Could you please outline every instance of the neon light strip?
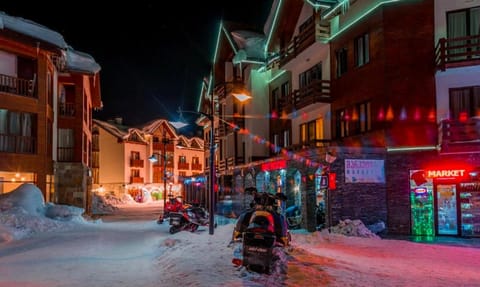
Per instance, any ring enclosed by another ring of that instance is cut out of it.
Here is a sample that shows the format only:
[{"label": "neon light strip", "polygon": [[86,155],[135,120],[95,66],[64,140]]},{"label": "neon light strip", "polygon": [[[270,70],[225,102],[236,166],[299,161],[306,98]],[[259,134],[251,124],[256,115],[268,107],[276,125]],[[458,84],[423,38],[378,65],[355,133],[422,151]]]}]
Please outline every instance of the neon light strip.
[{"label": "neon light strip", "polygon": [[222,28],[223,30],[223,24],[224,23],[220,22],[218,34],[217,36],[217,40],[215,49],[214,53],[213,64],[215,65],[217,59],[217,55],[219,48],[220,39]]},{"label": "neon light strip", "polygon": [[328,41],[330,41],[337,36],[355,24],[372,12],[382,5],[391,3],[403,1],[404,0],[387,0],[389,1],[384,1],[379,3],[367,11],[351,22],[338,31],[337,33],[328,38]]},{"label": "neon light strip", "polygon": [[337,10],[337,8],[338,8],[344,4],[344,2],[348,1],[350,0],[342,0],[344,1],[340,1],[335,7],[325,14],[322,18],[326,18],[331,14]]},{"label": "neon light strip", "polygon": [[261,61],[250,60],[246,59],[247,60],[243,60],[239,63],[245,63],[260,64],[265,64],[265,62]]},{"label": "neon light strip", "polygon": [[267,58],[268,50],[269,45],[272,37],[273,31],[276,25],[277,20],[280,9],[281,5],[282,7],[283,0],[279,0],[279,3],[275,12],[274,21],[273,19],[272,25],[269,32],[265,46],[264,50],[265,58]]},{"label": "neon light strip", "polygon": [[203,99],[203,94],[205,93],[203,93],[206,88],[205,87],[205,83],[202,79],[202,83],[201,85],[199,99],[197,103],[197,106],[196,111],[200,111],[201,103]]},{"label": "neon light strip", "polygon": [[324,8],[328,9],[332,7],[328,5],[326,5],[313,3],[311,0],[307,0],[305,1],[316,9],[320,8]]},{"label": "neon light strip", "polygon": [[237,54],[238,50],[237,51],[236,46],[230,36],[230,33],[226,30],[224,26],[221,27],[223,28],[221,28],[225,34],[227,39],[232,47],[232,50],[233,48],[235,54]]},{"label": "neon light strip", "polygon": [[387,152],[393,152],[410,151],[423,151],[434,150],[438,150],[437,146],[418,146],[416,147],[387,147]]},{"label": "neon light strip", "polygon": [[282,70],[281,72],[276,75],[270,80],[266,83],[271,83],[273,81],[278,78],[285,73],[286,73],[286,70]]}]

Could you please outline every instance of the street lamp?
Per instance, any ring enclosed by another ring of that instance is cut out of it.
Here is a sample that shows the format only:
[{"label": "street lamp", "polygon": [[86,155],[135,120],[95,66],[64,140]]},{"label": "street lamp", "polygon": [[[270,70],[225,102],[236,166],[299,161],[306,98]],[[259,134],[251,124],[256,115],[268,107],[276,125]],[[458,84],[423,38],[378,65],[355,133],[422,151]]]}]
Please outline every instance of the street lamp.
[{"label": "street lamp", "polygon": [[183,110],[179,109],[178,111],[181,116],[183,112],[196,114],[205,116],[211,123],[210,143],[209,166],[209,172],[210,170],[209,179],[209,209],[208,207],[209,215],[209,234],[213,236],[215,227],[214,220],[214,214],[215,194],[214,187],[215,169],[214,160],[215,148],[214,125],[214,120],[213,109],[212,114],[208,114],[203,112],[197,111],[193,111]]}]

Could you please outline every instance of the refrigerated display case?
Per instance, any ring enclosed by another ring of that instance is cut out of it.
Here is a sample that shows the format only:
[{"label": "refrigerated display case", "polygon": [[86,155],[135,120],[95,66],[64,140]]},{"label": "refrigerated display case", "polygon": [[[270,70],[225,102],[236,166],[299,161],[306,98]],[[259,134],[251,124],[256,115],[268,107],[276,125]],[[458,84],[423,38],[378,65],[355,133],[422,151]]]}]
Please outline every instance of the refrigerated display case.
[{"label": "refrigerated display case", "polygon": [[462,236],[475,237],[480,237],[480,182],[472,182],[468,183],[460,183],[460,198],[461,228]]}]

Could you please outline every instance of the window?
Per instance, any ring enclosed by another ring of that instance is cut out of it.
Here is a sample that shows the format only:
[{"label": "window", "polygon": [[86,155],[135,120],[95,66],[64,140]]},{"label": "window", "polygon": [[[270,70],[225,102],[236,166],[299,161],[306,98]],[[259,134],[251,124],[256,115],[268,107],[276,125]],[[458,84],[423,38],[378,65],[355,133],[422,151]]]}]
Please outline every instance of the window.
[{"label": "window", "polygon": [[179,158],[178,162],[181,164],[186,164],[187,162],[186,156],[179,156]]},{"label": "window", "polygon": [[304,123],[300,125],[300,142],[303,144],[307,144],[309,145],[313,143],[316,145],[318,140],[320,140],[324,139],[323,121],[324,120],[320,118],[315,120],[314,120],[307,123]]},{"label": "window", "polygon": [[285,98],[289,95],[290,91],[290,84],[287,80],[287,82],[284,82],[281,87],[281,98]]},{"label": "window", "polygon": [[138,169],[131,169],[131,176],[134,177],[140,177],[140,170]]},{"label": "window", "polygon": [[369,38],[368,34],[365,34],[355,39],[355,46],[354,44],[355,52],[355,65],[358,67],[362,66],[367,63],[369,62]]},{"label": "window", "polygon": [[303,88],[307,86],[311,83],[316,80],[322,80],[322,65],[323,64],[319,63],[309,69],[299,75],[299,88]]},{"label": "window", "polygon": [[73,161],[74,157],[74,130],[72,129],[64,129],[60,128],[58,131],[58,150],[57,155],[58,161],[66,162],[67,161]]},{"label": "window", "polygon": [[337,77],[339,77],[343,75],[343,74],[347,72],[347,50],[346,48],[342,48],[336,51],[336,73]]},{"label": "window", "polygon": [[[480,35],[480,7],[475,7],[473,8],[466,9],[450,12],[447,13],[447,38],[452,39],[473,36]],[[474,45],[479,43],[478,38],[476,39],[467,39],[465,40],[452,42],[451,44],[460,48],[450,50],[450,53],[456,55],[461,54],[475,50],[480,50],[478,46]],[[455,57],[450,57],[451,60],[461,60],[465,59],[468,55],[462,55]],[[468,45],[472,45],[473,43],[473,47],[468,47]]]},{"label": "window", "polygon": [[136,151],[131,151],[131,159],[134,160],[140,160],[140,152]]},{"label": "window", "polygon": [[283,135],[283,147],[287,147],[290,146],[290,131],[288,130],[284,130]]},{"label": "window", "polygon": [[4,109],[0,109],[0,151],[16,153],[35,153],[36,127],[36,115],[30,113],[16,112]]},{"label": "window", "polygon": [[278,111],[279,109],[280,92],[278,87],[274,89],[273,88],[271,95],[271,111]]},{"label": "window", "polygon": [[462,119],[464,116],[468,117],[479,116],[480,108],[480,86],[476,86],[472,87],[466,87],[450,89],[449,93],[450,101],[450,109],[451,113],[450,118],[459,120],[462,115]]},{"label": "window", "polygon": [[349,136],[366,132],[371,130],[371,106],[370,102],[365,102],[347,108],[338,110],[336,113],[336,131],[337,137],[343,138]]},{"label": "window", "polygon": [[199,157],[192,157],[192,163],[195,164],[200,164],[200,160]]}]

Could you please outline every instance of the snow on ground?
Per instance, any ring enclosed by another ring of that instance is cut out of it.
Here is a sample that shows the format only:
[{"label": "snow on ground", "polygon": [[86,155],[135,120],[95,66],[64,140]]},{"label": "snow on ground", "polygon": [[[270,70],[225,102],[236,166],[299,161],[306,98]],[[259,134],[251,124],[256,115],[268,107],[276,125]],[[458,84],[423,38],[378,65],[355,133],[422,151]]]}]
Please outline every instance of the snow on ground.
[{"label": "snow on ground", "polygon": [[[346,220],[331,229],[331,233],[326,230],[312,233],[302,230],[292,230],[292,245],[284,259],[287,266],[286,274],[280,272],[267,275],[248,271],[243,267],[235,267],[231,262],[233,250],[229,244],[234,224],[226,219],[215,229],[214,235],[208,234],[208,227],[194,233],[188,232],[168,234],[168,223],[159,225],[153,220],[121,222],[85,219],[82,215],[83,210],[69,206],[45,204],[38,188],[32,185],[24,185],[12,193],[0,195],[0,287],[13,286],[33,286],[37,287],[56,286],[129,286],[149,287],[158,286],[364,286],[450,286],[480,286],[480,248],[451,246],[410,242],[402,240],[382,239],[369,231],[359,220]],[[109,211],[115,213],[125,209],[141,211],[145,205],[130,201],[115,205],[114,198],[103,200],[113,206]],[[160,202],[151,202],[146,204],[153,208]]]}]

